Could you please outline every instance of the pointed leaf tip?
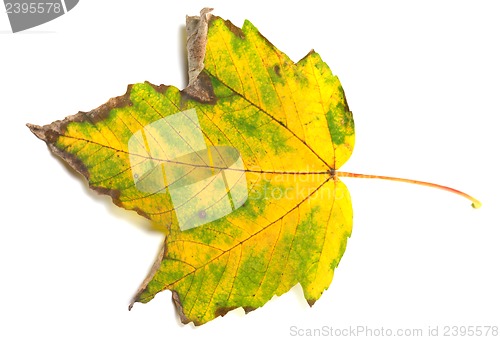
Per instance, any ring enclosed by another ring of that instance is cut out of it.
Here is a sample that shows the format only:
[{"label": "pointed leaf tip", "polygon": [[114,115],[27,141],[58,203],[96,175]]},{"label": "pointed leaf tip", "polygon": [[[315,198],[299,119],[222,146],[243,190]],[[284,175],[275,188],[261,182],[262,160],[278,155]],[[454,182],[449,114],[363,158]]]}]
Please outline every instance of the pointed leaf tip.
[{"label": "pointed leaf tip", "polygon": [[34,124],[28,123],[26,125],[34,135],[38,137],[38,138],[43,140],[43,134],[42,127]]}]

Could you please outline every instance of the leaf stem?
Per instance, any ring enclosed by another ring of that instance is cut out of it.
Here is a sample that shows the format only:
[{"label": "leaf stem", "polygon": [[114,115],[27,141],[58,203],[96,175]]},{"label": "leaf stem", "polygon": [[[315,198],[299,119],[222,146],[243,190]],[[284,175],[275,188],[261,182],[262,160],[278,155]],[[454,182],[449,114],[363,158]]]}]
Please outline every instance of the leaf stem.
[{"label": "leaf stem", "polygon": [[430,187],[447,191],[456,194],[465,198],[471,201],[473,208],[480,208],[482,204],[479,200],[465,193],[455,189],[441,185],[428,182],[421,181],[409,179],[385,176],[373,175],[361,174],[346,172],[342,172],[336,171],[335,174],[339,177],[369,178],[374,179],[378,179],[394,181],[415,184]]}]

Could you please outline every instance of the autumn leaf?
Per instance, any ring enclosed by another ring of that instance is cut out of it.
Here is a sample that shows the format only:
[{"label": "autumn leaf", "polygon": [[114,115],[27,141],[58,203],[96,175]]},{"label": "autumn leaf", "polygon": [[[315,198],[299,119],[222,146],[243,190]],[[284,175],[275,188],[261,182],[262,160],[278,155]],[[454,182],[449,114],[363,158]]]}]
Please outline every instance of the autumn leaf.
[{"label": "autumn leaf", "polygon": [[313,305],[328,287],[345,249],[352,227],[352,210],[349,192],[338,176],[363,176],[336,171],[350,158],[354,144],[354,124],[340,82],[316,52],[312,51],[296,64],[263,37],[251,23],[246,20],[241,30],[230,22],[211,15],[206,8],[199,17],[187,17],[189,86],[181,91],[172,86],[156,86],[147,82],[130,85],[125,95],[111,99],[91,112],[82,112],[45,126],[28,125],[35,135],[46,142],[51,150],[84,176],[95,191],[111,196],[115,204],[150,219],[155,226],[163,229],[166,235],[163,247],[150,273],[131,302],[149,302],[159,292],[170,289],[182,322],[200,325],[241,306],[247,312],[262,306],[275,295],[283,295],[299,282],[309,304]]}]

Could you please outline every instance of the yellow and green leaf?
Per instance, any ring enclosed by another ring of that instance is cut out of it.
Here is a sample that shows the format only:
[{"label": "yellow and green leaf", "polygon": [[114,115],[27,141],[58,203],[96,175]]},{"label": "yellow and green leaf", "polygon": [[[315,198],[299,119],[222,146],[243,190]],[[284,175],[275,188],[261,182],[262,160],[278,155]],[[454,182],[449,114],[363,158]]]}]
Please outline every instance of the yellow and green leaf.
[{"label": "yellow and green leaf", "polygon": [[161,291],[170,290],[183,322],[205,323],[235,308],[242,307],[248,312],[262,306],[274,296],[283,294],[300,282],[309,305],[313,304],[329,286],[336,268],[344,252],[352,226],[352,208],[348,190],[336,175],[336,170],[349,159],[354,145],[354,124],[340,82],[316,52],[312,51],[296,64],[266,40],[250,22],[246,21],[241,29],[220,18],[203,13],[197,25],[206,25],[207,33],[200,46],[205,48],[203,66],[187,88],[181,91],[173,86],[156,86],[147,82],[130,85],[126,93],[89,112],[83,112],[45,126],[28,125],[32,131],[49,145],[50,149],[83,175],[94,190],[111,196],[116,205],[139,213],[165,232],[164,246],[150,273],[132,302],[147,302]]}]

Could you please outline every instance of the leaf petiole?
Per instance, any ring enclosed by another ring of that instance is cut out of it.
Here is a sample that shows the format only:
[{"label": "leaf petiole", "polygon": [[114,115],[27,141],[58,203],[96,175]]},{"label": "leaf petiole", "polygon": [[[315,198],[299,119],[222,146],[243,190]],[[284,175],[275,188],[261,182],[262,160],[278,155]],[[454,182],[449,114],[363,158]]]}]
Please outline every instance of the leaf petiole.
[{"label": "leaf petiole", "polygon": [[472,207],[477,209],[481,207],[481,202],[475,198],[461,191],[445,186],[428,182],[421,181],[409,179],[395,177],[374,175],[360,174],[348,172],[344,172],[336,171],[335,175],[339,177],[369,178],[376,179],[388,180],[392,181],[408,183],[421,185],[443,190],[456,194],[465,198],[472,202]]}]

